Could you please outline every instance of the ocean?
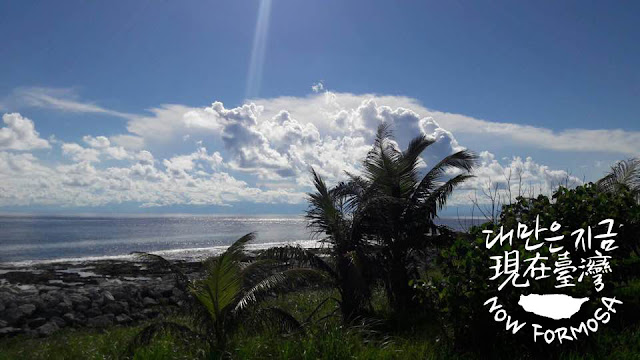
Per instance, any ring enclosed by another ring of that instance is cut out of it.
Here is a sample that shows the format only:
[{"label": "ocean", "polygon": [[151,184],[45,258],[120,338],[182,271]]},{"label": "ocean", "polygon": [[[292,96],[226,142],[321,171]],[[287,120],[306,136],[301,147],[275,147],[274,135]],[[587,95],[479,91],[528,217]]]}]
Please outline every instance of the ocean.
[{"label": "ocean", "polygon": [[[129,257],[132,251],[141,251],[158,253],[171,258],[190,259],[221,251],[235,240],[250,232],[256,232],[257,237],[253,248],[263,248],[275,245],[298,243],[304,246],[318,246],[318,238],[307,228],[305,219],[301,216],[282,215],[246,216],[179,215],[173,216],[90,217],[86,216],[0,216],[0,263],[27,264],[37,262],[66,261],[78,261]],[[457,219],[443,218],[438,221],[453,228],[460,228]]]}]

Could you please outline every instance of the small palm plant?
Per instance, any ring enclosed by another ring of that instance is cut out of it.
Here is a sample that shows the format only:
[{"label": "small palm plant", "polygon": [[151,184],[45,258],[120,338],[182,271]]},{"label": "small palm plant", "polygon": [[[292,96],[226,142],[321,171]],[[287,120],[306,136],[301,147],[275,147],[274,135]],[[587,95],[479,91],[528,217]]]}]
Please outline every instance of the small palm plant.
[{"label": "small palm plant", "polygon": [[170,333],[182,338],[196,339],[207,343],[212,354],[225,354],[230,337],[242,322],[257,321],[263,324],[276,324],[282,328],[290,330],[300,328],[301,324],[290,314],[280,308],[272,307],[257,307],[260,303],[274,293],[287,291],[318,280],[320,273],[311,269],[284,267],[267,258],[250,262],[245,250],[247,244],[256,237],[252,232],[237,240],[224,252],[218,256],[204,260],[205,278],[191,281],[167,260],[157,255],[142,253],[135,253],[141,257],[168,265],[177,276],[178,283],[192,295],[190,306],[185,308],[194,325],[193,329],[175,322],[162,322],[153,324],[144,329],[134,338],[129,349],[133,352],[137,347],[147,344],[159,333]]}]

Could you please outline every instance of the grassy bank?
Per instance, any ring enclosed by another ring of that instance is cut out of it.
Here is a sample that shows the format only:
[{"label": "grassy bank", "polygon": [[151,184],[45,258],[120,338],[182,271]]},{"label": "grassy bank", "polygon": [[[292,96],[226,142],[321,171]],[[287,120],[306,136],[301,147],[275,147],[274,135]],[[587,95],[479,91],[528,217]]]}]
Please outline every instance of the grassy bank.
[{"label": "grassy bank", "polygon": [[[472,352],[460,353],[449,346],[436,320],[426,318],[409,320],[402,324],[397,324],[387,315],[388,310],[381,295],[374,298],[374,306],[379,319],[366,325],[343,326],[338,314],[331,316],[333,305],[326,303],[314,317],[312,324],[303,332],[284,334],[269,329],[243,328],[233,337],[229,351],[232,358],[241,359],[400,359],[473,359],[487,357]],[[146,324],[128,327],[114,327],[103,330],[77,329],[66,329],[48,338],[18,337],[0,340],[0,359],[118,359],[127,357],[125,350],[131,340]],[[640,359],[640,326],[635,325],[617,333],[605,328],[590,337],[590,348],[584,353],[576,349],[554,354],[561,359]],[[185,342],[173,336],[156,337],[150,345],[137,349],[132,357],[136,359],[206,359],[206,345],[195,341]],[[325,291],[302,291],[278,297],[270,301],[288,310],[299,319],[303,319],[330,294]],[[536,358],[532,353],[498,353],[490,355],[494,358]],[[176,317],[171,319],[189,326],[189,320]]]}]

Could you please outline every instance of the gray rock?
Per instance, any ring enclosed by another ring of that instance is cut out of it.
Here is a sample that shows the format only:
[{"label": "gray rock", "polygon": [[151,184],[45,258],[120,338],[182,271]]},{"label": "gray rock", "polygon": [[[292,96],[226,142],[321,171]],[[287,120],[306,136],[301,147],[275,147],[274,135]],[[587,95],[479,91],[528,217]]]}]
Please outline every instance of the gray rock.
[{"label": "gray rock", "polygon": [[55,323],[58,327],[62,327],[66,326],[66,322],[63,318],[56,316],[52,317],[49,321]]},{"label": "gray rock", "polygon": [[28,321],[27,320],[27,325],[31,328],[37,328],[45,324],[47,321],[46,319],[42,317],[37,317],[39,318],[32,319]]},{"label": "gray rock", "polygon": [[161,284],[160,286],[159,284],[157,291],[159,292],[162,297],[170,297],[172,294],[174,287],[173,285],[169,284]]},{"label": "gray rock", "polygon": [[49,322],[41,326],[36,329],[39,335],[42,336],[48,336],[59,330],[59,328],[57,324],[53,322]]},{"label": "gray rock", "polygon": [[119,301],[118,303],[123,307],[125,312],[128,313],[130,312],[130,307],[129,303],[128,303],[125,301]]},{"label": "gray rock", "polygon": [[107,313],[116,315],[121,314],[125,312],[125,311],[124,307],[119,303],[113,302],[106,305],[102,308],[103,313]]},{"label": "gray rock", "polygon": [[104,301],[101,297],[100,299],[94,299],[91,304],[91,307],[102,307],[100,306],[104,305]]},{"label": "gray rock", "polygon": [[108,303],[110,302],[114,302],[115,300],[114,296],[108,291],[104,291],[103,295],[104,301]]},{"label": "gray rock", "polygon": [[149,318],[153,318],[157,317],[160,313],[158,310],[154,309],[145,309],[140,313],[144,316],[143,317]]},{"label": "gray rock", "polygon": [[115,318],[113,314],[105,314],[107,315],[103,315],[89,319],[87,323],[89,327],[102,328],[107,327],[113,325],[114,319]]},{"label": "gray rock", "polygon": [[93,307],[85,311],[85,313],[87,317],[96,317],[102,315],[102,311],[97,307]]},{"label": "gray rock", "polygon": [[84,306],[89,307],[91,303],[91,299],[90,299],[86,296],[79,294],[72,294],[68,296],[74,306],[77,308],[80,306]]},{"label": "gray rock", "polygon": [[25,305],[21,305],[17,308],[26,316],[29,316],[35,312],[36,308],[36,306],[32,304],[23,304]]},{"label": "gray rock", "polygon": [[69,299],[69,301],[63,301],[59,303],[58,304],[56,308],[57,311],[61,313],[66,313],[72,310],[72,303]]},{"label": "gray rock", "polygon": [[58,316],[62,314],[60,309],[59,309],[56,307],[45,307],[40,313],[41,316],[46,318],[50,318],[54,316]]},{"label": "gray rock", "polygon": [[143,305],[145,306],[149,306],[158,305],[158,302],[155,300],[149,297],[145,297],[143,300]]},{"label": "gray rock", "polygon": [[11,325],[15,324],[19,322],[23,319],[25,315],[23,311],[18,308],[13,308],[15,309],[11,309],[4,312],[3,319],[4,320],[10,325]]},{"label": "gray rock", "polygon": [[23,333],[24,331],[23,329],[12,327],[2,327],[4,328],[0,328],[0,336],[11,336]]},{"label": "gray rock", "polygon": [[172,296],[179,297],[177,298],[184,296],[184,292],[177,288],[178,287],[173,287],[172,290]]},{"label": "gray rock", "polygon": [[73,313],[70,312],[65,314],[61,317],[69,324],[76,324],[80,322],[80,319]]},{"label": "gray rock", "polygon": [[129,323],[133,321],[132,318],[124,314],[114,317],[117,324],[125,324]]}]

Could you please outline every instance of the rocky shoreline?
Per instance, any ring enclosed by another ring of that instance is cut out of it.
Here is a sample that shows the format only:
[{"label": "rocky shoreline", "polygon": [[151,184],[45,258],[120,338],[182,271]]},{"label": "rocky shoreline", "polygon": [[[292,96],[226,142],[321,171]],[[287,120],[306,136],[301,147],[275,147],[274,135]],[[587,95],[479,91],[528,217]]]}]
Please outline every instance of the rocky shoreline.
[{"label": "rocky shoreline", "polygon": [[[185,293],[176,287],[175,276],[168,270],[155,263],[120,260],[102,260],[85,262],[36,264],[26,267],[11,266],[0,264],[0,338],[20,334],[35,336],[48,336],[65,327],[83,327],[102,328],[118,324],[129,324],[155,318],[174,311],[185,302]],[[175,261],[175,265],[191,278],[201,271],[201,262]]]}]

